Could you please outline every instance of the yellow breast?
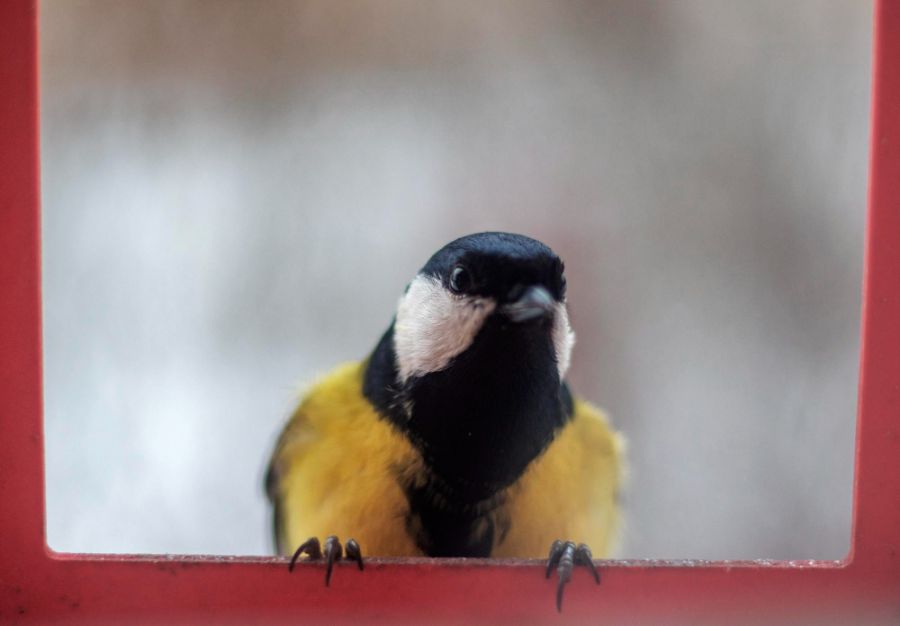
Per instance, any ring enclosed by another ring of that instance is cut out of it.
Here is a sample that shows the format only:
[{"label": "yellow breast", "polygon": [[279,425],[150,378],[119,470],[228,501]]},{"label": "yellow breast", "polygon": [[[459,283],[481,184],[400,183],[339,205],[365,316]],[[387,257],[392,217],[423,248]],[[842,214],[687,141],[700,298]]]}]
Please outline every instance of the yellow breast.
[{"label": "yellow breast", "polygon": [[[361,392],[365,363],[351,363],[336,368],[308,391],[279,438],[271,463],[269,492],[275,506],[277,542],[281,553],[288,553],[311,536],[323,537],[333,534],[357,539],[365,554],[376,556],[413,556],[422,554],[407,531],[408,504],[402,488],[424,471],[423,458],[407,439],[377,413]],[[563,539],[587,542],[599,558],[610,553],[618,527],[617,495],[621,478],[622,440],[611,428],[601,412],[585,402],[576,401],[574,418],[564,427],[544,453],[529,466],[522,478],[507,490],[502,513],[510,521],[506,535],[497,538],[492,557],[544,557],[553,539]]]}]

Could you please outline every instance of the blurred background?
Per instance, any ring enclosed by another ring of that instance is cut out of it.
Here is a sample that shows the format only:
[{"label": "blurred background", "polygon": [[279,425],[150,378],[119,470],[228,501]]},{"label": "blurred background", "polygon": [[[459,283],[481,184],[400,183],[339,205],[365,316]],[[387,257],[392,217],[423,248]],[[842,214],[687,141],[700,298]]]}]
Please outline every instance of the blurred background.
[{"label": "blurred background", "polygon": [[44,311],[48,540],[56,551],[270,554],[270,521],[261,481],[272,445],[304,382],[345,360],[364,357],[387,325],[404,285],[435,249],[461,234],[490,229],[518,231],[548,242],[567,262],[572,320],[578,336],[570,378],[576,391],[606,408],[630,442],[630,480],[622,557],[841,558],[849,547],[866,175],[871,4],[857,0],[730,0],[547,2],[540,0],[415,2],[44,0],[41,4]]}]

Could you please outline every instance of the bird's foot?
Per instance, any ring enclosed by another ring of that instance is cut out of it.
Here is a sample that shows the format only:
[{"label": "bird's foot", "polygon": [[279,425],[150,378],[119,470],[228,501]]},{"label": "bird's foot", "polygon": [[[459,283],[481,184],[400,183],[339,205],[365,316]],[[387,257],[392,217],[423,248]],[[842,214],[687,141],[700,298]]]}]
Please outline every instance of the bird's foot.
[{"label": "bird's foot", "polygon": [[558,611],[561,612],[562,602],[565,585],[570,581],[575,565],[583,565],[589,569],[596,583],[600,584],[600,576],[594,565],[591,550],[586,544],[582,543],[577,545],[571,541],[555,540],[550,549],[545,578],[549,578],[555,566],[557,570],[558,581],[557,585],[556,604]]},{"label": "bird's foot", "polygon": [[311,537],[301,544],[294,553],[289,564],[289,571],[293,571],[295,565],[301,554],[307,554],[310,560],[318,560],[324,557],[326,561],[326,568],[325,585],[329,587],[334,563],[342,558],[357,562],[359,571],[364,570],[364,565],[360,547],[356,540],[351,538],[347,540],[343,549],[337,536],[331,535],[326,538],[322,548],[317,537]]}]

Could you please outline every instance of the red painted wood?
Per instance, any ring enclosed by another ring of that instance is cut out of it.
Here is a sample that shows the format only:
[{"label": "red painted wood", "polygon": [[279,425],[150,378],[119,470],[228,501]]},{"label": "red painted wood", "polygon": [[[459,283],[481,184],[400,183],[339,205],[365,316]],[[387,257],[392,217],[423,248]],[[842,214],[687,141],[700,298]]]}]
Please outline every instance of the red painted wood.
[{"label": "red painted wood", "polygon": [[877,3],[870,192],[865,264],[863,326],[854,519],[851,555],[843,562],[695,562],[617,561],[605,564],[603,585],[597,587],[579,570],[567,592],[564,614],[557,616],[552,602],[553,582],[544,580],[539,562],[373,560],[362,575],[350,566],[339,566],[330,589],[323,588],[320,566],[306,564],[289,576],[283,560],[260,558],[121,556],[104,557],[50,553],[45,544],[42,442],[36,18],[35,0],[5,0],[0,3],[0,521],[0,624],[58,622],[93,624],[185,623],[234,624],[375,622],[380,623],[636,623],[723,623],[900,624],[900,263],[900,0],[881,0]]}]

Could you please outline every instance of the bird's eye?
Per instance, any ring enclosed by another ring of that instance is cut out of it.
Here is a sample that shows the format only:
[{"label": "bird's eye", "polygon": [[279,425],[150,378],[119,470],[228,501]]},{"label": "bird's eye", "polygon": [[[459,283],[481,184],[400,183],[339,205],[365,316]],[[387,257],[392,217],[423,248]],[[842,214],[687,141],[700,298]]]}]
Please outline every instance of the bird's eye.
[{"label": "bird's eye", "polygon": [[467,291],[472,285],[472,281],[471,276],[467,269],[462,266],[455,266],[451,272],[449,282],[451,290],[457,293],[461,293]]}]

